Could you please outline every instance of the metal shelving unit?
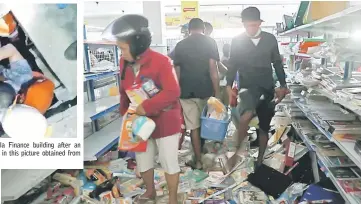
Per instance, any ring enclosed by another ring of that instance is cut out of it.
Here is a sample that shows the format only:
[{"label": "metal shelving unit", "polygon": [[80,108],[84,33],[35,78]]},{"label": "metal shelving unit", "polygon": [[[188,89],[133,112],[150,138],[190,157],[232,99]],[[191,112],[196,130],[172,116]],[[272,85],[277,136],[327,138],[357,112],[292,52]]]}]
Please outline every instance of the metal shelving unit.
[{"label": "metal shelving unit", "polygon": [[[315,153],[317,157],[317,162],[322,170],[325,174],[332,182],[336,187],[343,198],[345,199],[346,203],[355,204],[357,204],[357,202],[352,196],[350,193],[346,193],[342,187],[340,185],[337,180],[332,174],[329,169],[331,167],[328,163],[324,157],[321,153],[317,151],[317,149],[314,144],[310,141],[308,140],[307,136],[303,135],[301,131],[299,129],[295,128],[297,135],[302,139],[304,143],[311,153]],[[313,171],[318,171],[318,169],[313,169]]]},{"label": "metal shelving unit", "polygon": [[[96,160],[105,153],[112,147],[117,144],[120,132],[121,123],[121,119],[118,117],[112,122],[102,128],[99,126],[99,120],[118,110],[120,105],[120,95],[115,96],[99,97],[97,98],[95,93],[96,83],[100,81],[114,81],[114,77],[115,79],[116,86],[118,86],[120,81],[119,72],[119,66],[118,49],[115,44],[103,41],[86,41],[86,35],[87,31],[84,25],[84,58],[85,62],[84,85],[85,85],[88,99],[84,106],[84,122],[89,122],[91,125],[93,134],[92,134],[84,139],[84,161],[92,161]],[[108,52],[98,53],[98,49],[110,50]],[[101,61],[105,61],[106,67],[103,69]]]},{"label": "metal shelving unit", "polygon": [[[346,36],[350,37],[352,32],[361,25],[360,16],[361,18],[361,6],[353,6],[342,11],[311,23],[297,27],[279,34],[281,36],[288,36],[297,40],[298,41],[304,37],[311,38],[309,37],[323,35],[325,39],[336,39],[340,36]],[[313,169],[318,172],[317,163],[323,170],[327,177],[329,177],[347,203],[355,204],[359,202],[353,197],[351,193],[346,193],[336,179],[329,170],[331,166],[327,161],[324,156],[317,151],[317,147],[312,144],[307,138],[306,136],[296,129],[297,133],[310,151],[315,157],[313,162]],[[343,142],[339,141],[332,136],[332,134],[325,130],[310,113],[308,110],[303,107],[300,101],[296,98],[295,103],[302,111],[311,123],[323,134],[340,148],[355,164],[359,168],[361,168],[361,158],[354,150],[354,142]],[[323,88],[315,87],[311,87],[314,90],[330,99],[330,101],[346,108],[358,115],[361,116],[361,108],[351,102],[353,101],[338,98],[337,95]],[[346,81],[352,78],[353,61],[350,60],[345,62],[345,69],[343,79]],[[317,57],[308,54],[292,53],[293,57],[310,58],[322,58],[322,67],[326,68],[328,59],[323,56],[321,57]],[[307,92],[311,92],[310,88]]]}]

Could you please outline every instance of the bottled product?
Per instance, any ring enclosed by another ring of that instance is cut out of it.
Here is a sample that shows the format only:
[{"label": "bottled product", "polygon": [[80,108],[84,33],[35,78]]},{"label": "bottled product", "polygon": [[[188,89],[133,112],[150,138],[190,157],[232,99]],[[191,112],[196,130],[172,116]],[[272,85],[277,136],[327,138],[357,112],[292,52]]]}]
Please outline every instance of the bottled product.
[{"label": "bottled product", "polygon": [[152,79],[147,78],[143,76],[141,76],[142,84],[142,86],[143,90],[147,93],[150,98],[154,96],[158,93],[160,92],[159,88],[157,87]]}]

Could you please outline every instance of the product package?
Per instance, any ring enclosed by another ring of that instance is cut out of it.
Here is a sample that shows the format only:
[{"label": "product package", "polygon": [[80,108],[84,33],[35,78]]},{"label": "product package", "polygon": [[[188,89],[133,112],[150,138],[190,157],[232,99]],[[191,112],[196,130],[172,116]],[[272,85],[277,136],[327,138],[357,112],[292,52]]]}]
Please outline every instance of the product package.
[{"label": "product package", "polygon": [[88,179],[92,181],[97,185],[99,185],[103,183],[107,180],[105,176],[101,174],[98,170],[94,169],[87,169],[86,171],[85,169],[85,174]]},{"label": "product package", "polygon": [[346,193],[361,192],[361,179],[350,180],[346,179],[348,180],[344,179],[346,180],[338,180],[338,182],[342,187],[344,189]]},{"label": "product package", "polygon": [[147,117],[143,116],[139,116],[133,121],[132,126],[132,131],[134,136],[135,134],[135,137],[139,137],[140,138],[144,141],[147,141],[155,129],[156,125],[154,121]]},{"label": "product package", "polygon": [[221,101],[214,97],[210,97],[207,102],[208,107],[207,116],[207,117],[218,120],[225,120],[227,117],[227,109],[223,103]]},{"label": "product package", "polygon": [[[146,151],[147,143],[148,142],[144,141],[138,137],[135,137],[133,133],[133,121],[135,121],[139,116],[135,115],[133,111],[130,108],[123,118],[122,122],[121,129],[118,146],[118,150],[123,151],[144,152]],[[146,136],[143,132],[143,137]]]},{"label": "product package", "polygon": [[142,85],[138,84],[134,84],[132,87],[126,90],[126,93],[131,103],[129,109],[134,110],[147,99],[149,99],[149,98],[146,92],[143,90]]},{"label": "product package", "polygon": [[240,191],[239,195],[239,199],[240,203],[245,204],[261,204],[266,203],[268,199],[264,192],[245,191]]}]

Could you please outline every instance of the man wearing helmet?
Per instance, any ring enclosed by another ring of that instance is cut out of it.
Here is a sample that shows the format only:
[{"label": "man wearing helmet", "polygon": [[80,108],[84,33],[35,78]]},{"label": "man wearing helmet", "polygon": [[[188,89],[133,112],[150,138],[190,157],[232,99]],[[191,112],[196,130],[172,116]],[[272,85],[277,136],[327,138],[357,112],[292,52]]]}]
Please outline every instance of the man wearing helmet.
[{"label": "man wearing helmet", "polygon": [[133,85],[142,83],[142,78],[145,77],[153,80],[156,85],[161,91],[153,97],[146,100],[136,108],[136,114],[146,116],[150,118],[156,123],[156,127],[150,139],[147,140],[147,147],[146,152],[136,152],[137,167],[146,186],[146,192],[142,195],[138,197],[138,201],[146,201],[155,199],[156,193],[154,182],[154,159],[158,151],[160,162],[165,171],[165,175],[168,186],[169,194],[169,203],[173,204],[177,204],[177,194],[180,168],[178,162],[178,144],[181,127],[180,117],[180,106],[179,102],[180,90],[175,71],[169,58],[149,48],[151,43],[151,34],[148,27],[148,21],[145,17],[138,15],[125,15],[115,20],[103,31],[103,37],[109,36],[116,40],[117,45],[121,50],[122,55],[120,61],[121,82],[120,87],[120,112],[123,116],[129,108],[130,102],[125,90],[130,89]]}]

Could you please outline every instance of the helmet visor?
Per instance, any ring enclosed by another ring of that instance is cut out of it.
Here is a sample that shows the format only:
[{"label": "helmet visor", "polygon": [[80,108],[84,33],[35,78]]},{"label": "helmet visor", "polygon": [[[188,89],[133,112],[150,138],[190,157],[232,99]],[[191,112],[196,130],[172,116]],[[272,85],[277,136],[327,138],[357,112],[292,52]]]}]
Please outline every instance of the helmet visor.
[{"label": "helmet visor", "polygon": [[144,33],[149,32],[148,24],[148,20],[142,16],[132,14],[134,15],[126,15],[116,19],[109,24],[104,30],[101,36],[103,40],[113,41],[122,40],[126,40],[130,37],[136,35],[141,35],[144,31]]}]

